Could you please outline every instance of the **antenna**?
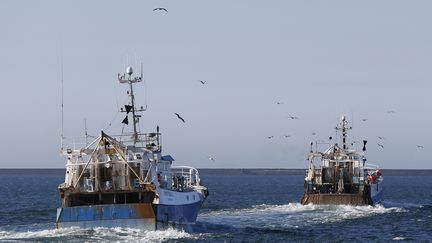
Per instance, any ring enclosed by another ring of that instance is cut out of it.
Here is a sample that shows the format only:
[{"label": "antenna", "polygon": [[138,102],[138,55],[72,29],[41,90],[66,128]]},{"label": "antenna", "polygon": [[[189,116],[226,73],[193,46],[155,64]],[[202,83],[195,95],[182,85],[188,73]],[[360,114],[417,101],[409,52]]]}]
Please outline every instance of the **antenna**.
[{"label": "antenna", "polygon": [[84,130],[85,128],[84,133],[86,141],[86,147],[88,144],[88,136],[87,127],[86,118],[84,118]]},{"label": "antenna", "polygon": [[143,77],[143,64],[141,61],[140,65],[141,63],[141,75],[140,77],[141,79],[144,83],[144,98],[145,108],[142,110],[146,111],[148,106],[147,99],[147,86],[146,86],[147,84]]},{"label": "antenna", "polygon": [[141,75],[140,76],[142,81],[143,77],[143,63],[142,62],[140,63],[141,67]]},{"label": "antenna", "polygon": [[[354,123],[355,122],[354,115],[354,111],[351,111],[351,123],[350,121],[351,128],[355,126]],[[353,141],[356,141],[355,131],[354,129],[351,133],[351,137]],[[358,148],[358,145],[355,146]],[[353,144],[352,146],[354,146]]]},{"label": "antenna", "polygon": [[62,44],[61,47],[61,152],[63,152],[63,148],[64,130],[64,82],[63,59],[63,55]]}]

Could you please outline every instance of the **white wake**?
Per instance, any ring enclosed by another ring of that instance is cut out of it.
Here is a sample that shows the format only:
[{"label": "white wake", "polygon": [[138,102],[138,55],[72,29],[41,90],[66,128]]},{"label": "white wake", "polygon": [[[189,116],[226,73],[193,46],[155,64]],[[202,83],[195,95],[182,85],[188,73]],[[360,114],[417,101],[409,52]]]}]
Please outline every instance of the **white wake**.
[{"label": "white wake", "polygon": [[143,231],[138,229],[126,228],[106,228],[84,229],[76,227],[60,229],[51,229],[36,231],[17,232],[15,231],[0,231],[0,241],[16,241],[25,240],[36,241],[34,240],[48,241],[61,240],[83,242],[83,241],[98,242],[116,241],[123,242],[133,241],[136,242],[150,242],[154,243],[161,242],[172,239],[180,239],[185,238],[192,239],[199,236],[193,236],[185,232],[172,229],[157,231]]},{"label": "white wake", "polygon": [[336,222],[348,219],[353,219],[388,213],[399,212],[405,211],[405,209],[397,207],[391,207],[387,208],[381,205],[373,206],[328,205],[302,205],[299,203],[291,203],[284,205],[270,205],[264,204],[242,209],[234,209],[215,211],[200,215],[198,219],[201,222],[207,222],[217,224],[231,225],[235,227],[248,227],[252,226],[271,227],[300,227],[313,224],[321,223]]}]

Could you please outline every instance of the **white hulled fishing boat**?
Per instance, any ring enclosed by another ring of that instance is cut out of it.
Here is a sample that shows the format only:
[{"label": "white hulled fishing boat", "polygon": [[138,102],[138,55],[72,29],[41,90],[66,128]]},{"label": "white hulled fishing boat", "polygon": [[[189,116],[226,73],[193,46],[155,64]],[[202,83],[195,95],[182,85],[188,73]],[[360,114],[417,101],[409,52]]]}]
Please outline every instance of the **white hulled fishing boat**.
[{"label": "white hulled fishing boat", "polygon": [[363,139],[363,147],[361,153],[348,147],[347,138],[347,131],[352,129],[344,117],[342,117],[342,121],[335,129],[342,132],[342,144],[334,143],[329,146],[324,152],[318,152],[316,147],[316,151],[313,151],[313,143],[311,143],[311,150],[309,154],[309,166],[304,184],[304,194],[301,200],[301,204],[339,204],[362,205],[373,205],[381,201],[383,194],[383,177],[378,166],[367,164],[365,154],[367,141]]}]

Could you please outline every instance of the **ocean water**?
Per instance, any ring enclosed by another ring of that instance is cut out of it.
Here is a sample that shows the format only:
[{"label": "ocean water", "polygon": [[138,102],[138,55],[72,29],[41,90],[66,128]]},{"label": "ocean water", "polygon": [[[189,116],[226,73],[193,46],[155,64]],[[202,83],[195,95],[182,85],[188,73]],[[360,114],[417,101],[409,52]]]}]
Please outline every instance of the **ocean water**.
[{"label": "ocean water", "polygon": [[57,230],[54,223],[56,214],[56,209],[59,205],[57,186],[63,179],[63,175],[41,175],[28,173],[24,175],[17,173],[8,175],[0,174],[0,242],[62,242],[66,241],[77,242],[119,241],[164,242],[334,242],[364,242],[409,241],[432,242],[432,176],[385,176],[385,193],[382,205],[374,206],[332,206],[302,205],[298,203],[303,191],[303,176],[290,175],[284,176],[228,175],[204,175],[201,180],[210,190],[210,194],[201,211],[196,224],[192,226],[188,232],[174,229],[147,232],[128,228],[97,228],[92,230],[75,228]]}]

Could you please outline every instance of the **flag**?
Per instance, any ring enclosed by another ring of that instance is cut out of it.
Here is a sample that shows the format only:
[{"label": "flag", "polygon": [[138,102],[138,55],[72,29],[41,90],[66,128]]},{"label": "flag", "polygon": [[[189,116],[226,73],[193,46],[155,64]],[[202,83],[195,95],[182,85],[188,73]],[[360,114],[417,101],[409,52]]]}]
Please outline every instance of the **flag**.
[{"label": "flag", "polygon": [[130,105],[125,105],[125,109],[127,113],[127,114],[131,111],[133,107]]},{"label": "flag", "polygon": [[128,116],[126,116],[122,122],[123,123],[127,125],[128,125]]}]

